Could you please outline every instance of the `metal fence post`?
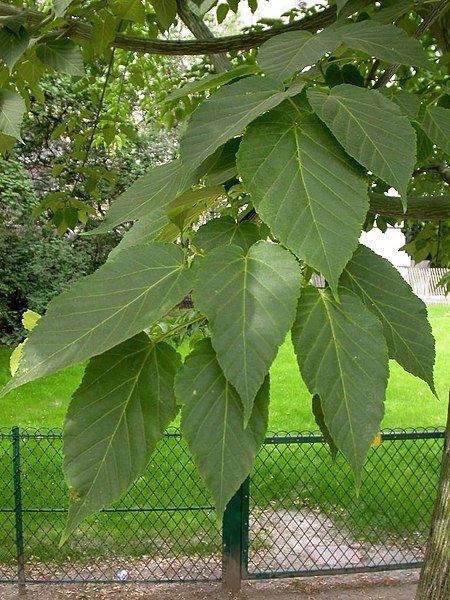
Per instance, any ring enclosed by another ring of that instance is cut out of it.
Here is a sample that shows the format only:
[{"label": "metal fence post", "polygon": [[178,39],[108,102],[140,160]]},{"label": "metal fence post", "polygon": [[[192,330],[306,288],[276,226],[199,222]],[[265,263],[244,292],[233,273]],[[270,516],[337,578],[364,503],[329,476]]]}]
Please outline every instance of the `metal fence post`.
[{"label": "metal fence post", "polygon": [[24,560],[23,533],[22,504],[21,482],[20,461],[20,435],[18,427],[13,427],[11,431],[12,441],[12,456],[13,476],[14,498],[15,527],[16,541],[17,575],[19,596],[26,594],[25,583]]},{"label": "metal fence post", "polygon": [[227,591],[235,592],[240,590],[242,579],[247,577],[248,555],[248,528],[249,506],[249,478],[247,478],[233,497],[228,504],[225,510],[223,518],[222,535],[222,580],[223,586]]}]

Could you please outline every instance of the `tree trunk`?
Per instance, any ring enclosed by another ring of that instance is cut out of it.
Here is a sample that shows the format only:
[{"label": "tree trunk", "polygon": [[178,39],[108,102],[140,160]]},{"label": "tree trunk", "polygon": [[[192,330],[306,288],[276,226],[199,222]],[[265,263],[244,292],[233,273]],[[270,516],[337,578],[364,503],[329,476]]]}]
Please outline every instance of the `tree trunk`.
[{"label": "tree trunk", "polygon": [[425,556],[415,600],[449,600],[450,596],[450,393],[449,395],[449,405],[444,448],[437,497],[434,508]]}]

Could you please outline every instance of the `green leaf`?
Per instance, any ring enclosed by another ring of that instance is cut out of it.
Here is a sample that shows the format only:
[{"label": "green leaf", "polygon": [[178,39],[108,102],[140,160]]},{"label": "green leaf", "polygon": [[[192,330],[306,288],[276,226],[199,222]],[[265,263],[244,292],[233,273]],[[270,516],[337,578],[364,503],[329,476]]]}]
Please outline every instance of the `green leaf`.
[{"label": "green leaf", "polygon": [[193,209],[197,209],[199,213],[203,212],[213,205],[219,197],[224,195],[224,188],[221,186],[215,186],[213,187],[203,187],[180,195],[167,206],[165,211],[170,221],[176,225],[182,231],[190,222],[190,218]]},{"label": "green leaf", "polygon": [[450,153],[450,110],[439,106],[427,108],[422,124],[422,128],[433,143],[447,153]]},{"label": "green leaf", "polygon": [[431,65],[422,46],[419,41],[411,37],[402,29],[390,24],[384,25],[372,20],[366,20],[335,28],[341,35],[342,42],[351,48],[361,51],[387,62],[405,65],[412,65],[429,69]]},{"label": "green leaf", "polygon": [[338,449],[335,444],[326,425],[322,408],[320,397],[317,394],[312,397],[312,411],[316,422],[323,436],[329,447],[332,458],[335,459],[338,453]]},{"label": "green leaf", "polygon": [[27,343],[27,339],[17,345],[14,349],[10,356],[9,363],[9,367],[11,375],[14,376],[18,369],[22,356],[23,347]]},{"label": "green leaf", "polygon": [[85,74],[82,54],[78,45],[67,39],[61,40],[51,40],[43,44],[38,45],[36,49],[36,55],[44,64],[60,72],[66,73],[70,75],[81,76]]},{"label": "green leaf", "polygon": [[332,89],[329,95],[313,90],[308,91],[308,98],[315,112],[328,127],[350,156],[387,183],[395,188],[406,201],[406,191],[414,169],[416,153],[416,139],[415,132],[408,118],[403,115],[398,106],[386,98],[379,91],[343,84]]},{"label": "green leaf", "polygon": [[373,14],[372,19],[382,24],[386,24],[393,23],[399,18],[408,12],[413,8],[414,2],[413,0],[397,0],[390,5],[385,7],[378,11]]},{"label": "green leaf", "polygon": [[420,110],[420,101],[417,96],[411,93],[401,90],[396,90],[395,94],[392,98],[394,102],[398,104],[403,114],[412,119],[416,118]]},{"label": "green leaf", "polygon": [[213,346],[217,354],[217,359],[227,379],[236,389],[242,399],[245,421],[250,418],[255,397],[276,355],[278,348],[283,342],[294,320],[297,300],[300,293],[300,269],[293,256],[278,245],[262,241],[251,247],[247,253],[238,246],[220,247],[207,254],[201,263],[194,291],[194,304],[208,318]]},{"label": "green leaf", "polygon": [[412,122],[413,126],[415,130],[417,139],[417,164],[421,165],[422,164],[429,159],[433,152],[434,146],[432,142],[423,130],[420,124],[414,121]]},{"label": "green leaf", "polygon": [[18,93],[3,89],[0,89],[0,132],[6,135],[21,140],[20,129],[21,125],[26,108],[24,100]]},{"label": "green leaf", "polygon": [[294,31],[275,36],[270,39],[261,46],[258,55],[258,62],[264,72],[277,79],[283,80],[306,67],[313,65],[326,53],[334,50],[342,43],[338,30],[330,30],[326,29],[316,35],[306,31]]},{"label": "green leaf", "polygon": [[216,185],[225,183],[231,179],[236,177],[237,173],[236,160],[236,155],[242,138],[233,138],[217,151],[217,155],[206,176],[206,185]]},{"label": "green leaf", "polygon": [[122,494],[144,470],[157,443],[178,412],[174,394],[175,376],[181,365],[180,355],[166,343],[153,344],[146,334],[142,333],[90,361],[81,384],[75,393],[69,407],[63,430],[63,467],[71,495],[68,519],[61,543],[65,541],[77,526],[89,515],[119,499]]},{"label": "green leaf", "polygon": [[350,1],[348,0],[336,0],[336,6],[338,15],[339,14],[347,3]]},{"label": "green leaf", "polygon": [[29,41],[29,36],[25,27],[21,26],[17,34],[14,33],[4,26],[0,31],[0,59],[5,63],[9,70],[11,72],[15,64],[28,47]]},{"label": "green leaf", "polygon": [[39,80],[46,70],[44,65],[35,56],[28,53],[26,59],[22,59],[19,63],[16,64],[16,68],[17,76],[21,78],[29,84],[33,89],[33,94],[36,94],[36,87]]},{"label": "green leaf", "polygon": [[1,395],[27,382],[62,369],[104,352],[151,326],[184,298],[190,292],[192,285],[192,272],[185,267],[182,249],[174,245],[155,242],[141,247],[132,247],[121,252],[91,275],[80,279],[67,290],[50,302],[47,312],[40,320],[29,336],[17,374],[2,391]]},{"label": "green leaf", "polygon": [[180,143],[180,153],[182,161],[194,168],[199,165],[222,145],[230,139],[241,133],[249,123],[264,112],[282,102],[288,96],[281,85],[266,77],[254,76],[239,80],[239,81],[223,87],[216,92],[196,109],[192,115],[185,134]]},{"label": "green leaf", "polygon": [[198,93],[216,88],[232,81],[235,79],[244,77],[256,73],[258,69],[256,65],[240,65],[223,73],[220,73],[207,75],[201,79],[190,82],[186,84],[182,87],[172,92],[165,98],[164,103],[182,98],[192,94]]},{"label": "green leaf", "polygon": [[241,247],[246,253],[260,238],[259,227],[254,223],[247,221],[237,222],[230,216],[224,216],[219,218],[213,219],[200,227],[194,238],[193,244],[207,252],[221,246],[235,245]]},{"label": "green leaf", "polygon": [[186,181],[180,160],[175,160],[168,163],[151,168],[145,175],[139,178],[123,193],[115,200],[107,213],[104,221],[93,233],[104,233],[123,223],[136,220],[145,217],[158,219],[162,210],[186,187]]},{"label": "green leaf", "polygon": [[217,6],[216,13],[216,17],[218,24],[221,24],[225,19],[229,11],[229,6],[226,4],[220,4]]},{"label": "green leaf", "polygon": [[145,217],[136,222],[128,232],[126,232],[119,244],[112,250],[108,256],[108,260],[112,259],[121,251],[134,246],[140,246],[145,245],[157,240],[163,229],[168,223],[168,219],[162,206],[158,212],[155,210],[153,215],[149,217]]},{"label": "green leaf", "polygon": [[[117,16],[118,20],[126,20],[141,24],[145,24],[146,20],[146,15],[145,8],[141,1],[142,0],[114,0],[113,2],[109,2],[114,13]],[[169,2],[173,2],[175,0],[169,0]]]},{"label": "green leaf", "polygon": [[110,44],[115,38],[117,26],[117,18],[105,9],[101,9],[98,14],[93,16],[91,20],[93,25],[91,42],[92,46],[97,53],[103,53]]},{"label": "green leaf", "polygon": [[200,473],[214,500],[217,515],[220,519],[227,504],[249,473],[256,455],[264,439],[268,420],[269,382],[267,377],[257,395],[251,417],[245,429],[242,403],[237,393],[224,376],[209,340],[200,340],[190,354],[176,379],[175,391],[178,400],[182,405],[181,429]]},{"label": "green leaf", "polygon": [[53,0],[53,5],[56,16],[59,18],[64,16],[68,8],[73,1],[74,0]]},{"label": "green leaf", "polygon": [[243,139],[238,154],[238,169],[246,189],[250,192],[255,208],[275,236],[297,256],[322,273],[336,292],[340,274],[355,250],[368,207],[367,185],[357,165],[346,154],[322,122],[314,115],[301,111],[294,103],[288,102],[257,120],[248,130]]},{"label": "green leaf", "polygon": [[313,65],[325,54],[334,51],[342,42],[353,49],[359,50],[386,61],[402,64],[422,66],[430,69],[430,64],[420,43],[411,37],[403,30],[392,25],[385,25],[369,20],[361,22],[327,28],[316,35],[306,31],[297,31],[289,32],[273,37],[262,45],[258,54],[258,63],[265,72],[274,78],[283,80],[306,67]]},{"label": "green leaf", "polygon": [[320,395],[325,424],[336,446],[344,454],[352,468],[358,488],[361,470],[368,450],[378,432],[384,409],[384,401],[388,375],[388,354],[380,321],[371,313],[357,297],[341,293],[341,303],[336,303],[327,291],[320,291],[310,286],[302,292],[298,308],[297,318],[292,331],[292,338],[301,373],[310,393]]},{"label": "green leaf", "polygon": [[[0,155],[4,155],[10,152],[14,146],[17,141],[15,137],[10,136],[0,133]],[[2,119],[1,114],[1,99],[0,102],[0,124]],[[1,91],[0,96],[1,98]],[[0,127],[1,130],[1,124]]]},{"label": "green leaf", "polygon": [[41,315],[33,310],[27,309],[22,316],[22,324],[24,328],[28,331],[30,331],[34,329],[38,321],[41,317]]},{"label": "green leaf", "polygon": [[177,4],[176,0],[150,0],[155,10],[158,22],[161,27],[162,31],[166,31],[172,25],[175,20],[177,13]]},{"label": "green leaf", "polygon": [[343,20],[347,18],[355,13],[360,11],[366,7],[371,0],[337,0],[336,5],[337,3],[338,22]]},{"label": "green leaf", "polygon": [[361,87],[364,87],[364,78],[356,67],[351,64],[347,64],[343,65],[342,70],[336,63],[332,63],[327,69],[325,73],[325,83],[330,88],[334,87],[343,83],[347,83]]},{"label": "green leaf", "polygon": [[428,320],[426,306],[413,292],[411,288],[390,262],[376,254],[368,248],[361,245],[347,265],[340,280],[340,287],[351,293],[357,294],[369,310],[373,312],[381,321],[388,347],[390,358],[394,359],[407,371],[424,380],[435,394],[433,371],[435,357],[434,340]]}]

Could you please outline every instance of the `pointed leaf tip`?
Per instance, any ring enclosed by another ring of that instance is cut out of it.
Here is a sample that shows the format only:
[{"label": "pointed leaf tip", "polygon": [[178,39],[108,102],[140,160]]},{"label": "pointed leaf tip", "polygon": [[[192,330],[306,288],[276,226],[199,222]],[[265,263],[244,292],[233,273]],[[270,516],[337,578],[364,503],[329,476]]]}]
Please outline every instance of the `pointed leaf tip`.
[{"label": "pointed leaf tip", "polygon": [[219,523],[228,503],[250,472],[255,457],[264,439],[268,421],[269,389],[269,380],[267,376],[256,396],[251,416],[245,429],[242,402],[237,392],[224,376],[209,338],[197,343],[193,351],[187,358],[176,380],[175,389],[178,400],[182,405],[181,427],[182,435],[186,440],[198,469],[214,500],[217,518]]},{"label": "pointed leaf tip", "polygon": [[243,404],[245,423],[250,418],[255,397],[276,355],[278,348],[283,342],[294,320],[297,301],[300,291],[300,269],[294,257],[279,245],[261,241],[253,245],[247,252],[235,245],[219,247],[207,254],[201,263],[197,280],[194,289],[194,302],[201,312],[207,316],[211,332],[212,344],[217,354],[217,359],[226,377],[239,393]]}]

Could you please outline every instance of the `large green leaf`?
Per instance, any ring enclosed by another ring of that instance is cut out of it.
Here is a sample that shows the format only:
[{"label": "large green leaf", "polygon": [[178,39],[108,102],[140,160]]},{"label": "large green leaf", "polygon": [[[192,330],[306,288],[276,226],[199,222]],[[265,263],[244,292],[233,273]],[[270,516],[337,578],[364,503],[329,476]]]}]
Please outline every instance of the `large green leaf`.
[{"label": "large green leaf", "polygon": [[24,100],[18,93],[3,89],[0,89],[0,132],[6,135],[21,140],[20,129],[21,125],[26,108]]},{"label": "large green leaf", "polygon": [[258,63],[267,74],[275,78],[283,80],[306,67],[313,65],[326,53],[335,50],[342,41],[337,30],[326,29],[316,35],[306,31],[298,31],[288,32],[271,38],[261,46],[258,55]]},{"label": "large green leaf", "polygon": [[450,109],[438,106],[426,109],[426,111],[422,123],[422,128],[433,143],[447,153],[450,153]]},{"label": "large green leaf", "polygon": [[326,426],[334,442],[350,463],[358,486],[360,481],[360,473],[368,450],[378,432],[384,409],[384,401],[388,375],[388,354],[381,323],[364,305],[357,297],[341,293],[341,303],[334,301],[328,292],[309,287],[303,291],[299,302],[297,318],[292,331],[292,338],[301,373],[310,393],[319,395]]},{"label": "large green leaf", "polygon": [[29,41],[29,36],[25,27],[21,26],[16,34],[4,26],[0,31],[0,58],[6,65],[11,72],[15,64],[28,47]]},{"label": "large green leaf", "polygon": [[135,335],[157,321],[185,297],[190,291],[192,284],[192,272],[185,267],[183,251],[175,245],[155,242],[149,245],[132,247],[122,251],[92,274],[79,280],[67,290],[51,301],[47,313],[39,321],[35,329],[30,333],[17,374],[2,391],[1,395],[25,383],[102,353]]},{"label": "large green leaf", "polygon": [[97,53],[102,53],[110,45],[116,34],[118,23],[117,18],[106,9],[102,9],[96,14],[91,17],[92,25],[92,37],[91,42],[92,46]]},{"label": "large green leaf", "polygon": [[275,36],[262,45],[258,55],[258,62],[262,69],[273,78],[283,80],[306,67],[313,65],[327,52],[333,52],[342,42],[353,49],[360,50],[385,61],[409,65],[415,65],[429,68],[430,64],[420,43],[409,36],[405,31],[390,24],[386,25],[370,20],[352,24],[330,27],[317,34],[312,34],[306,31],[294,31]]},{"label": "large green leaf", "polygon": [[342,42],[351,48],[361,51],[387,62],[408,65],[412,65],[429,69],[431,65],[422,46],[419,41],[408,35],[405,30],[390,24],[381,24],[373,20],[366,20],[335,28],[341,35]]},{"label": "large green leaf", "polygon": [[125,222],[132,221],[145,217],[158,219],[163,209],[184,189],[186,181],[180,160],[175,160],[168,163],[151,168],[147,173],[138,179],[123,193],[115,200],[106,215],[104,222],[93,233],[103,233]]},{"label": "large green leaf", "polygon": [[142,333],[90,361],[81,384],[74,395],[66,417],[63,434],[64,473],[71,492],[68,520],[62,541],[68,537],[84,518],[119,499],[122,494],[144,470],[157,443],[178,412],[174,392],[175,376],[181,365],[180,357],[172,347],[165,343],[153,344],[146,334]]},{"label": "large green leaf", "polygon": [[228,502],[248,475],[251,469],[255,457],[264,439],[268,420],[269,382],[267,377],[256,397],[252,414],[245,429],[242,405],[238,394],[224,376],[209,340],[203,340],[197,343],[193,351],[188,357],[176,380],[176,396],[182,407],[181,429],[200,473],[214,500],[217,516],[221,517]]},{"label": "large green leaf", "polygon": [[433,371],[435,357],[434,340],[428,320],[426,306],[414,293],[397,270],[385,259],[379,256],[367,247],[361,245],[347,265],[340,280],[340,286],[344,289],[357,294],[368,308],[381,320],[389,351],[389,355],[408,371],[424,380],[435,393]]},{"label": "large green leaf", "polygon": [[66,73],[70,75],[81,76],[85,74],[82,54],[79,46],[70,40],[65,39],[59,40],[51,40],[43,44],[39,44],[36,48],[36,54],[41,61],[46,65],[58,71]]},{"label": "large green leaf", "polygon": [[260,239],[260,234],[259,227],[254,223],[247,221],[237,222],[230,216],[224,216],[217,219],[213,219],[200,227],[194,238],[194,245],[198,248],[200,248],[207,252],[220,246],[235,245],[241,247],[246,253],[250,247]]},{"label": "large green leaf", "polygon": [[194,290],[194,301],[197,308],[208,318],[211,331],[212,343],[225,376],[236,389],[242,399],[245,421],[250,418],[255,397],[265,378],[280,346],[293,323],[297,301],[300,291],[300,269],[293,256],[278,245],[261,241],[252,246],[248,252],[237,246],[220,247],[207,254],[201,264]]},{"label": "large green leaf", "polygon": [[361,164],[394,188],[406,199],[406,191],[415,164],[416,152],[416,137],[415,132],[408,118],[402,114],[398,106],[383,96],[380,92],[346,84],[342,84],[333,88],[328,95],[314,90],[308,91],[308,98],[315,112],[329,128],[348,153]]},{"label": "large green leaf", "polygon": [[362,225],[368,209],[367,185],[357,165],[346,154],[326,127],[315,115],[301,111],[294,101],[289,101],[259,119],[249,128],[242,141],[238,154],[238,170],[260,216],[269,226],[275,236],[293,252],[324,275],[336,292],[339,275],[356,248]]},{"label": "large green leaf", "polygon": [[223,87],[216,92],[204,102],[200,106],[192,115],[185,133],[180,142],[180,154],[183,162],[194,168],[198,166],[228,140],[241,133],[248,124],[264,112],[282,102],[288,96],[283,87],[276,81],[266,77],[252,76]]},{"label": "large green leaf", "polygon": [[180,88],[170,93],[163,101],[167,102],[179,99],[187,96],[191,94],[199,93],[208,90],[214,89],[236,79],[256,73],[258,69],[256,65],[252,65],[244,64],[245,65],[240,65],[223,73],[218,73],[207,75],[199,80],[191,81]]},{"label": "large green leaf", "polygon": [[164,228],[168,223],[168,219],[162,206],[159,210],[155,210],[152,216],[143,218],[136,222],[128,232],[126,232],[119,244],[111,251],[108,257],[108,260],[115,257],[120,252],[125,249],[135,246],[144,245],[157,240]]}]

